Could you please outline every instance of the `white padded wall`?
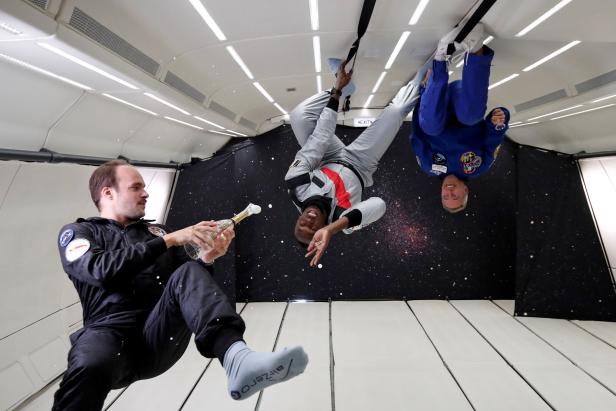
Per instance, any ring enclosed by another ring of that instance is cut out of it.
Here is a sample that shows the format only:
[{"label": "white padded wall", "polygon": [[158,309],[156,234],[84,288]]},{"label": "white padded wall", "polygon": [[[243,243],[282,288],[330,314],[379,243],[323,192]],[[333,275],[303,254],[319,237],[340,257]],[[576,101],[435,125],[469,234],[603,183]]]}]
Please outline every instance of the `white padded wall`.
[{"label": "white padded wall", "polygon": [[[68,335],[81,326],[81,306],[73,286],[62,269],[57,251],[57,236],[61,227],[79,217],[95,216],[97,212],[89,196],[88,181],[94,167],[69,164],[53,164],[10,162],[0,162],[0,282],[2,286],[0,293],[0,409],[12,408],[63,372],[66,366],[66,356],[70,346]],[[146,217],[162,222],[176,171],[167,169],[140,168],[150,195],[146,209]]]},{"label": "white padded wall", "polygon": [[599,157],[601,158],[584,159],[579,161],[589,201],[591,205],[600,234],[602,238],[609,262],[613,272],[616,273],[616,218],[614,218],[614,204],[616,204],[616,157]]}]

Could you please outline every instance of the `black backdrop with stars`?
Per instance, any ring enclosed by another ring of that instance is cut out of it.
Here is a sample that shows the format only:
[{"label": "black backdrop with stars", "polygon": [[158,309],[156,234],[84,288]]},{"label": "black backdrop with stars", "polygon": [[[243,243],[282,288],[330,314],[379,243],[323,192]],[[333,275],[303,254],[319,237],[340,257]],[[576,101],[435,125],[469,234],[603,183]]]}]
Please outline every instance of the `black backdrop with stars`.
[{"label": "black backdrop with stars", "polygon": [[526,147],[519,147],[517,158],[519,203],[518,208],[517,234],[518,240],[515,313],[521,315],[597,320],[616,321],[616,295],[609,267],[603,252],[584,193],[577,165],[570,157]]},{"label": "black backdrop with stars", "polygon": [[[424,174],[418,167],[408,139],[411,123],[405,122],[374,176],[375,184],[364,192],[363,197],[378,196],[385,200],[388,210],[382,219],[351,235],[339,234],[335,236],[321,262],[323,268],[310,268],[303,249],[293,237],[293,227],[298,214],[287,194],[283,178],[299,147],[289,126],[282,126],[254,139],[234,140],[210,160],[194,164],[180,173],[167,222],[171,228],[180,228],[200,220],[229,218],[233,212],[240,212],[250,201],[263,207],[262,213],[246,220],[236,228],[235,259],[228,255],[216,263],[216,277],[228,293],[241,301],[283,301],[289,299],[325,300],[330,299],[445,299],[514,298],[516,246],[515,215],[516,194],[515,145],[506,141],[496,164],[478,180],[468,183],[471,190],[468,207],[463,213],[449,214],[440,206],[440,180]],[[336,134],[347,144],[364,130],[339,125]]]}]

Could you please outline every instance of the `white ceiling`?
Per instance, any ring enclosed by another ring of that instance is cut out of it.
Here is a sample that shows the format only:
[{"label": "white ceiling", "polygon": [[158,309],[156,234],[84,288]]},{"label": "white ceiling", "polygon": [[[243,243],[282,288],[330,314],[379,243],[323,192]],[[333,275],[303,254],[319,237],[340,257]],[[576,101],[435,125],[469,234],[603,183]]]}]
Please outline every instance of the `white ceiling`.
[{"label": "white ceiling", "polygon": [[[163,161],[186,161],[192,156],[209,156],[230,138],[207,130],[225,131],[197,120],[195,115],[238,133],[255,136],[277,126],[285,116],[251,84],[257,80],[286,112],[317,90],[316,76],[321,73],[324,89],[332,86],[333,76],[327,71],[327,57],[345,57],[355,37],[363,0],[318,1],[320,26],[316,31],[311,30],[309,0],[270,0],[263,2],[244,0],[200,0],[228,39],[220,41],[187,0],[49,0],[45,11],[24,0],[0,1],[0,22],[24,32],[18,36],[0,28],[0,52],[91,87],[89,92],[0,58],[0,79],[4,97],[0,102],[0,148],[35,150],[44,148],[65,153],[109,157],[124,156],[138,160]],[[513,111],[512,123],[577,105],[583,105],[562,115],[614,103],[616,98],[593,104],[595,99],[616,93],[616,81],[579,94],[575,85],[616,69],[616,2],[601,0],[574,0],[522,38],[515,35],[561,0],[498,0],[483,20],[495,40],[490,45],[496,51],[491,78],[491,84],[517,72],[520,76],[491,90],[489,106],[506,106]],[[407,25],[419,0],[378,0],[358,54],[354,79],[357,86],[351,105],[362,108],[403,30],[412,32],[371,102],[372,110],[356,109],[344,117],[374,116],[431,55],[439,39],[479,3],[474,0],[431,0],[416,26]],[[608,119],[616,114],[616,105],[603,109],[557,120],[550,120],[557,115],[542,117],[539,124],[511,128],[509,136],[518,142],[566,152],[616,150],[616,132]],[[153,76],[69,26],[76,7],[160,65]],[[37,41],[52,45],[135,85],[133,90],[38,46]],[[206,97],[200,103],[164,83],[169,71]],[[576,39],[582,43],[527,73],[522,69]],[[515,111],[518,105],[563,89],[562,97],[532,108]],[[315,72],[312,37],[320,36],[322,73]],[[232,45],[253,74],[254,80],[249,79],[225,48]],[[157,113],[153,116],[102,96],[104,92]],[[144,95],[149,92],[191,113],[185,115]],[[204,128],[199,130],[163,118],[167,116]],[[452,65],[452,79],[460,78],[460,69]]]}]

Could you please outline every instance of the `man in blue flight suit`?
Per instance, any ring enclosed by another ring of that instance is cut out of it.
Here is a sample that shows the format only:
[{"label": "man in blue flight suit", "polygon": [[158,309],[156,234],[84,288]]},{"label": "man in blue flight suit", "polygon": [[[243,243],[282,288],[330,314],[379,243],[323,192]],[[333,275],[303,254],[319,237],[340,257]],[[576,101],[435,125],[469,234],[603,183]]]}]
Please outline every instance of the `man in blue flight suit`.
[{"label": "man in blue flight suit", "polygon": [[[206,221],[172,232],[143,219],[148,196],[143,179],[137,170],[122,160],[115,160],[98,167],[90,177],[90,194],[101,216],[76,221],[63,227],[58,240],[62,265],[78,292],[83,309],[83,328],[71,335],[71,349],[68,356],[68,366],[55,397],[53,410],[101,410],[110,389],[123,387],[137,380],[155,377],[168,369],[183,355],[193,333],[197,348],[203,356],[219,359],[227,374],[229,393],[233,399],[245,399],[270,385],[287,380],[303,372],[309,359],[300,346],[275,352],[258,353],[249,349],[243,340],[245,324],[211,276],[214,259],[225,254],[234,235],[233,228],[228,228],[213,239],[211,234],[216,232],[216,222]],[[192,242],[201,248],[200,260],[190,260],[182,246]]]},{"label": "man in blue flight suit", "polygon": [[429,175],[438,176],[442,179],[441,199],[444,209],[452,213],[464,210],[467,204],[469,191],[466,181],[481,175],[489,169],[495,160],[507,129],[510,116],[508,110],[502,107],[494,109],[484,118],[487,106],[490,65],[494,55],[493,50],[482,44],[483,26],[479,23],[462,43],[455,43],[456,49],[466,51],[462,79],[449,84],[447,45],[452,42],[460,29],[456,29],[440,40],[432,66],[431,74],[427,72],[419,103],[413,114],[413,130],[410,138],[420,168]]}]

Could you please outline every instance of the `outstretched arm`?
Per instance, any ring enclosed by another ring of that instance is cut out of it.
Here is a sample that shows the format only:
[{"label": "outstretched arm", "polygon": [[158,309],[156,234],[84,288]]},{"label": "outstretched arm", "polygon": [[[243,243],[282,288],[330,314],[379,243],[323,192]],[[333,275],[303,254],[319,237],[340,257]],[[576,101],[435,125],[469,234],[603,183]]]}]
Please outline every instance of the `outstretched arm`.
[{"label": "outstretched arm", "polygon": [[384,215],[386,208],[385,202],[380,198],[376,197],[373,197],[361,202],[352,208],[344,212],[339,219],[315,232],[313,238],[308,247],[306,257],[313,256],[310,265],[315,267],[323,255],[327,247],[332,236],[342,231],[348,234],[364,227],[379,219]]},{"label": "outstretched arm", "polygon": [[334,222],[316,231],[308,247],[305,257],[313,256],[313,257],[310,263],[311,268],[316,266],[323,255],[327,247],[332,236],[347,228],[349,224],[349,219],[346,217],[342,217]]}]

